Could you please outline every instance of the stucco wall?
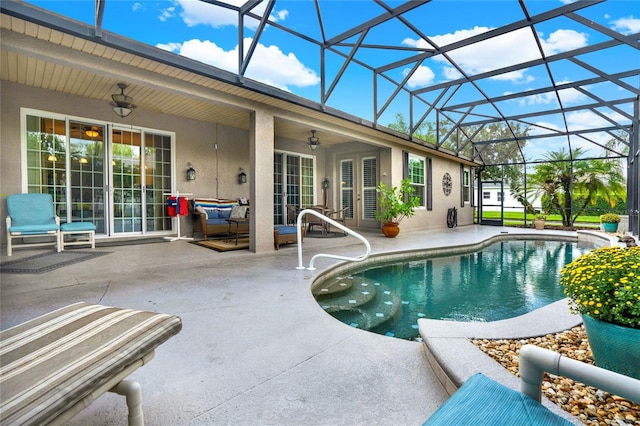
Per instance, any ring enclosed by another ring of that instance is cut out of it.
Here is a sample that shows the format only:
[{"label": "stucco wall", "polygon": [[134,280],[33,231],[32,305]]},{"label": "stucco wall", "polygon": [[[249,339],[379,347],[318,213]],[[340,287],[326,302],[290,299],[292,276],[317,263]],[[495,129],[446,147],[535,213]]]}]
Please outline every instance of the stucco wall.
[{"label": "stucco wall", "polygon": [[[432,173],[433,183],[432,198],[433,196],[432,210],[430,211],[425,208],[419,208],[413,217],[404,219],[401,224],[401,229],[414,229],[418,228],[427,229],[447,228],[447,212],[449,208],[455,207],[457,210],[458,226],[473,224],[473,209],[469,203],[465,203],[464,207],[461,206],[460,164],[456,162],[438,157],[432,156]],[[452,180],[452,189],[450,195],[446,196],[443,190],[442,182],[444,174],[448,172],[451,176]],[[416,152],[415,155],[425,155]]]}]

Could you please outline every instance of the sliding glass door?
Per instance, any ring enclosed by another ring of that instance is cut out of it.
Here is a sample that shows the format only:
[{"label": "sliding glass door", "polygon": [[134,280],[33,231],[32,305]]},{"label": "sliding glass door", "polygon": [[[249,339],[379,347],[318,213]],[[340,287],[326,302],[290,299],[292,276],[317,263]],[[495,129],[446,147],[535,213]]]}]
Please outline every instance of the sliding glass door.
[{"label": "sliding glass door", "polygon": [[26,192],[49,193],[53,196],[57,214],[63,222],[90,221],[96,225],[97,234],[110,235],[132,234],[139,235],[155,232],[171,231],[172,222],[166,211],[166,194],[172,191],[172,135],[152,130],[114,127],[108,124],[68,118],[49,113],[29,112],[23,116],[26,130]]}]

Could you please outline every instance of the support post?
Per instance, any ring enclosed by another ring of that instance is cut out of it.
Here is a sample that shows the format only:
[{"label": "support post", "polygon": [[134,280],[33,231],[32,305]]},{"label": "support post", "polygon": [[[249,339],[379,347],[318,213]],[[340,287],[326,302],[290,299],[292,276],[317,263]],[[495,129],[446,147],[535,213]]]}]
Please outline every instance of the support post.
[{"label": "support post", "polygon": [[142,405],[141,387],[138,382],[123,380],[110,391],[116,393],[119,395],[125,396],[126,402],[128,409],[128,422],[129,426],[144,426],[144,419]]}]

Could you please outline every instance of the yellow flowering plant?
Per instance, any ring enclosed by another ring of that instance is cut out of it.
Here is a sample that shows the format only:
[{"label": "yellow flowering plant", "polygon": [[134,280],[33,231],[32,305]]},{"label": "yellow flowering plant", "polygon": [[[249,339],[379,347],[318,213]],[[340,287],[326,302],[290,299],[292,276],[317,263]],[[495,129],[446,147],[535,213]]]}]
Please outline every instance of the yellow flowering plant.
[{"label": "yellow flowering plant", "polygon": [[625,248],[614,246],[598,248],[582,256],[565,266],[561,271],[560,283],[564,288],[564,292],[569,298],[571,312],[585,314],[595,319],[623,326],[640,329],[640,246]]}]

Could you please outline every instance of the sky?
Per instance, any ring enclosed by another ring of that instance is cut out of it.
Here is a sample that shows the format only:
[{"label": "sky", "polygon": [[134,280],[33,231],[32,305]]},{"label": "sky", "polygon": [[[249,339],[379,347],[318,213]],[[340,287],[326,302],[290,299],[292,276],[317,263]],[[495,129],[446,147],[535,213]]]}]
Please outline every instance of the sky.
[{"label": "sky", "polygon": [[[374,74],[357,62],[380,67],[453,42],[485,33],[525,18],[520,4],[514,0],[471,1],[453,0],[435,0],[404,14],[405,21],[394,20],[367,32],[362,44],[394,47],[389,49],[360,47],[339,80],[335,80],[352,49],[338,46],[324,54],[326,105],[372,121],[376,118],[373,92]],[[194,0],[148,1],[106,0],[103,29],[235,73],[238,69],[238,41],[242,37],[246,53],[256,34],[258,20],[249,18],[239,27],[237,14],[231,10]],[[461,78],[460,71],[472,76],[541,57],[532,31],[526,28],[448,52],[448,56],[436,55],[417,65],[411,73],[414,62],[391,67],[376,78],[379,109],[389,102],[376,120],[384,125],[394,122],[397,113],[419,117],[428,111],[428,102],[438,102],[439,91],[427,90],[422,95],[426,103],[414,102],[411,110],[408,96],[402,92],[392,99],[396,84],[410,74],[405,86],[413,91]],[[589,67],[610,73],[640,67],[640,52],[627,45],[588,54],[580,58],[587,66],[569,61],[556,61],[547,67],[539,65],[478,80],[477,86],[465,84],[453,95],[447,94],[449,106],[479,99],[484,95],[497,96],[590,78],[598,73]],[[321,49],[317,44],[290,34],[275,26],[268,26],[262,34],[246,73],[247,77],[321,103]],[[331,39],[352,27],[379,16],[385,12],[380,5],[368,0],[320,0],[318,13],[313,2],[308,0],[278,1],[269,15],[273,21],[312,39]],[[577,20],[562,17],[543,21],[535,26],[540,45],[546,56],[611,40],[606,34],[593,30]],[[636,0],[610,0],[575,13],[621,35],[640,34],[640,3]],[[30,3],[93,25],[93,0],[58,1],[35,0]],[[507,114],[551,108],[559,102],[555,96],[544,93],[498,103],[499,109]],[[584,110],[569,114],[567,125],[571,130],[605,124],[608,118],[619,120],[622,116],[614,110],[601,111],[603,116]],[[564,5],[570,1],[524,0],[528,15],[533,16]],[[558,116],[536,117],[531,131],[544,133],[566,125]],[[620,96],[620,88],[609,83],[590,86],[588,91],[606,101]],[[560,91],[560,100],[565,107],[594,101],[575,89]],[[474,113],[495,116],[496,112],[491,106],[475,108]],[[640,85],[637,76],[624,82],[637,89]],[[262,2],[252,12],[263,16],[266,4]],[[388,7],[397,7],[404,2],[386,1]],[[228,0],[230,4],[242,5],[242,0]],[[358,35],[344,41],[356,42]],[[453,121],[462,115],[452,114]],[[627,106],[624,112],[633,113]],[[430,115],[428,121],[436,122]]]}]

